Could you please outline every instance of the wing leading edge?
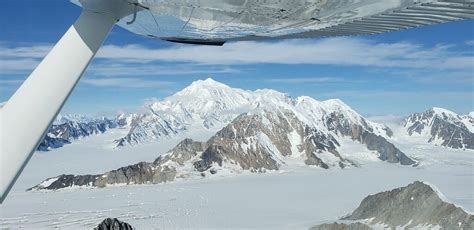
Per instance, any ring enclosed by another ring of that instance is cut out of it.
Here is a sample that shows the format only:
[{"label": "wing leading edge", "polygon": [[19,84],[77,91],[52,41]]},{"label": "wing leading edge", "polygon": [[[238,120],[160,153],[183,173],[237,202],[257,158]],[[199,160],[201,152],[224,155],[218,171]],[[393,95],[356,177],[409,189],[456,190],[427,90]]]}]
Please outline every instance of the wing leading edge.
[{"label": "wing leading edge", "polygon": [[[392,0],[388,1],[368,0],[295,0],[291,1],[253,0],[243,1],[221,0],[203,0],[192,2],[167,1],[159,0],[136,0],[143,10],[133,16],[129,16],[117,24],[134,33],[145,36],[174,42],[209,45],[221,45],[227,41],[239,41],[300,38],[365,35],[377,34],[454,21],[474,18],[474,0]],[[133,20],[132,24],[124,23]]]}]

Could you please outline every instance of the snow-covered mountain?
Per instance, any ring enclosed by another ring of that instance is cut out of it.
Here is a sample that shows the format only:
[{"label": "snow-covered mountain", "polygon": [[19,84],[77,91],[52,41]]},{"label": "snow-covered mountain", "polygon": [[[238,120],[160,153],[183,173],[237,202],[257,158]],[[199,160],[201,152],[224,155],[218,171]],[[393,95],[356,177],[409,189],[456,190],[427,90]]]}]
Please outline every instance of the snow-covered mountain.
[{"label": "snow-covered mountain", "polygon": [[96,175],[62,175],[47,179],[31,189],[58,189],[75,186],[88,186],[101,187],[118,184],[130,184],[159,183],[181,179],[208,176],[215,174],[224,175],[246,171],[255,172],[265,172],[269,170],[279,170],[286,167],[297,166],[312,166],[326,169],[334,167],[344,168],[358,166],[357,156],[351,152],[341,152],[339,140],[346,139],[366,146],[375,159],[405,165],[414,165],[414,161],[408,157],[385,138],[374,133],[367,123],[356,123],[347,118],[341,113],[333,113],[327,120],[325,125],[316,126],[305,116],[283,108],[274,108],[270,110],[263,108],[249,113],[245,113],[240,115],[205,142],[200,142],[189,139],[184,140],[166,154],[160,156],[153,162],[143,162]]},{"label": "snow-covered mountain", "polygon": [[474,112],[464,115],[460,115],[448,110],[440,108],[432,108],[422,113],[416,113],[409,116],[403,121],[402,125],[405,129],[407,134],[410,136],[415,136],[424,138],[428,142],[432,143],[436,145],[448,147],[456,149],[474,149]]},{"label": "snow-covered mountain", "polygon": [[186,88],[165,100],[149,104],[147,112],[143,114],[119,115],[111,125],[129,128],[128,134],[115,142],[120,146],[127,144],[138,144],[165,137],[171,137],[189,130],[204,129],[216,130],[216,134],[204,143],[187,138],[166,154],[159,157],[153,162],[142,162],[98,175],[63,175],[47,180],[34,189],[55,189],[72,186],[95,186],[100,187],[112,184],[126,184],[159,183],[176,179],[217,173],[224,174],[244,171],[261,172],[268,170],[277,170],[289,166],[300,165],[313,166],[327,169],[333,167],[345,168],[359,165],[358,158],[353,149],[341,151],[341,145],[348,142],[363,145],[370,158],[405,165],[412,165],[416,163],[388,141],[393,133],[387,126],[368,121],[340,100],[317,101],[309,97],[299,97],[294,99],[285,94],[271,90],[246,91],[232,88],[211,79],[196,81]]},{"label": "snow-covered mountain", "polygon": [[120,147],[128,145],[136,145],[149,142],[153,142],[163,138],[172,138],[179,134],[184,134],[188,131],[205,130],[215,133],[228,124],[235,118],[241,114],[261,110],[274,111],[289,110],[303,122],[310,127],[314,127],[324,133],[330,132],[337,136],[349,136],[353,125],[357,125],[374,134],[387,138],[391,136],[392,132],[387,126],[368,121],[341,101],[336,99],[324,101],[320,101],[304,96],[296,98],[292,98],[283,93],[267,89],[252,91],[233,88],[210,79],[196,81],[187,87],[162,101],[157,101],[146,105],[144,113],[128,114],[122,114],[114,118],[90,118],[78,115],[59,115],[54,124],[39,147],[39,150],[46,150],[60,147],[76,139],[94,134],[102,133],[111,128],[121,128],[128,129],[128,133],[123,137],[115,140],[115,146]]},{"label": "snow-covered mountain", "polygon": [[112,128],[115,128],[127,125],[127,120],[123,115],[113,119],[104,117],[98,118],[93,118],[80,115],[63,115],[59,114],[43,140],[38,147],[38,151],[46,151],[64,146],[66,144],[70,144],[74,140],[96,134],[100,134]]},{"label": "snow-covered mountain", "polygon": [[[158,101],[147,105],[147,112],[136,116],[135,122],[131,124],[129,133],[124,137],[116,140],[117,147],[154,141],[164,137],[170,137],[191,130],[203,129],[217,131],[229,123],[240,114],[257,110],[265,109],[269,111],[280,110],[287,110],[291,111],[304,122],[325,132],[332,131],[338,134],[347,134],[353,124],[359,125],[373,133],[385,137],[389,137],[393,134],[390,129],[384,125],[370,122],[354,111],[340,100],[317,101],[309,97],[292,98],[283,93],[267,89],[252,91],[233,88],[210,79],[196,81],[186,88],[162,101]],[[339,127],[335,127],[335,122],[339,122]]]}]

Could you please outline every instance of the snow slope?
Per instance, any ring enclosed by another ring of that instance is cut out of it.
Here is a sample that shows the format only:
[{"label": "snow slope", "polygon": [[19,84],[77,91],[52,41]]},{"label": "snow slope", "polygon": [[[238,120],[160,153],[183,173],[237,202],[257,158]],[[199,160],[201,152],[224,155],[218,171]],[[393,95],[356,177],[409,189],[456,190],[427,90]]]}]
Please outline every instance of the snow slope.
[{"label": "snow slope", "polygon": [[[361,168],[353,168],[345,170],[326,170],[302,167],[289,168],[279,173],[254,174],[250,175],[244,173],[234,177],[217,177],[198,180],[172,182],[167,184],[109,187],[102,189],[75,189],[52,192],[32,192],[14,191],[0,208],[0,223],[2,227],[35,229],[56,228],[90,229],[106,217],[116,217],[140,229],[161,228],[175,229],[242,228],[267,229],[307,229],[312,226],[339,218],[349,213],[357,207],[362,199],[368,195],[402,186],[417,180],[429,181],[440,189],[448,199],[470,211],[474,211],[472,167],[453,160],[452,164],[434,164],[419,168],[405,167],[393,164],[368,163]],[[459,152],[459,158],[472,164],[474,160],[468,152]],[[429,145],[424,154],[428,154],[434,147]],[[446,161],[445,156],[439,156],[439,162]]]}]

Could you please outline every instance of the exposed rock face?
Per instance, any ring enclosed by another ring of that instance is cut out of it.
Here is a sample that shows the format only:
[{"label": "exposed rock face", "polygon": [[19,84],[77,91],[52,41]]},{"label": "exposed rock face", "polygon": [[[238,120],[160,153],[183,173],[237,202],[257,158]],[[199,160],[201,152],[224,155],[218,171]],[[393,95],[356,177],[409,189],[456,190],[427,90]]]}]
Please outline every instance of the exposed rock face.
[{"label": "exposed rock face", "polygon": [[131,230],[134,228],[129,224],[121,221],[116,218],[105,218],[96,228],[95,226],[94,230]]},{"label": "exposed rock face", "polygon": [[[308,165],[314,165],[324,168],[328,168],[333,166],[342,167],[348,166],[353,163],[341,157],[335,148],[339,145],[335,138],[305,124],[297,118],[295,114],[290,111],[275,112],[263,111],[256,114],[245,114],[238,117],[230,124],[221,130],[207,142],[208,147],[202,154],[199,161],[195,164],[197,170],[208,169],[214,162],[221,166],[223,161],[235,163],[244,170],[258,170],[262,169],[271,170],[278,170],[280,166],[286,164],[285,158],[298,158]],[[326,157],[326,162],[321,158]]]},{"label": "exposed rock face", "polygon": [[375,135],[375,134],[364,131],[358,138],[361,142],[365,144],[369,150],[374,150],[379,153],[379,157],[382,161],[386,161],[390,163],[399,163],[403,165],[412,165],[416,163],[416,162],[408,157],[391,143],[384,138],[380,136]]},{"label": "exposed rock face", "polygon": [[346,220],[362,220],[371,219],[370,224],[382,223],[392,228],[399,226],[405,226],[408,228],[412,228],[416,226],[438,226],[444,229],[474,229],[474,216],[467,213],[462,209],[444,201],[440,198],[439,194],[428,185],[417,181],[407,186],[369,196],[362,201],[360,205],[349,217],[342,218]]},{"label": "exposed rock face", "polygon": [[[331,113],[326,120],[326,124],[330,131],[334,132],[343,136],[347,136],[354,140],[355,140],[366,145],[367,149],[377,151],[379,154],[379,159],[386,161],[390,163],[399,163],[403,165],[411,165],[416,163],[397,148],[384,137],[373,133],[373,128],[366,123],[368,122],[364,119],[361,120],[360,124],[352,123],[349,122],[350,120],[344,118],[342,114],[335,113]],[[382,129],[386,132],[387,136],[392,136],[393,132],[387,127]]]},{"label": "exposed rock face", "polygon": [[330,224],[323,224],[315,226],[310,228],[310,230],[372,230],[372,228],[371,228],[365,224],[361,223],[335,223],[337,222]]},{"label": "exposed rock face", "polygon": [[51,149],[60,148],[66,144],[70,144],[74,140],[96,134],[100,134],[106,132],[108,129],[120,127],[122,123],[119,123],[116,119],[102,118],[90,118],[74,115],[59,115],[49,130],[47,134],[43,140],[38,147],[38,151],[47,151]]},{"label": "exposed rock face", "polygon": [[424,136],[428,142],[438,145],[458,149],[474,149],[474,113],[463,115],[459,115],[451,111],[439,108],[433,108],[421,113],[415,113],[406,118],[402,124],[406,129],[407,134],[411,136]]}]

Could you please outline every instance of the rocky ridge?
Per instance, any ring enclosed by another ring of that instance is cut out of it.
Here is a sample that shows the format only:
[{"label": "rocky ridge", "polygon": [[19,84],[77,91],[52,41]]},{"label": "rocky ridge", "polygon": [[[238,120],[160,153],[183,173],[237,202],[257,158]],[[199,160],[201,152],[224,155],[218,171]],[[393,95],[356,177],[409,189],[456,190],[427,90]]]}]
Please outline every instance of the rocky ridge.
[{"label": "rocky ridge", "polygon": [[52,149],[59,148],[78,139],[89,136],[103,133],[110,129],[126,126],[126,118],[117,117],[112,119],[104,117],[98,118],[92,118],[76,115],[58,115],[53,124],[40,144],[37,149],[40,151],[47,151]]},{"label": "rocky ridge", "polygon": [[383,227],[393,229],[398,228],[413,229],[411,228],[438,229],[474,229],[474,216],[453,204],[447,202],[442,199],[444,197],[440,192],[423,182],[416,181],[407,186],[388,191],[367,196],[361,203],[358,208],[349,215],[341,219],[340,223],[326,224],[316,226],[310,229],[316,230],[329,229],[370,229]]},{"label": "rocky ridge", "polygon": [[440,108],[432,108],[422,113],[416,113],[409,116],[403,121],[402,125],[405,129],[407,135],[412,136],[424,137],[427,142],[446,147],[457,149],[474,149],[474,113],[472,112],[464,115],[460,115],[448,110]]}]

